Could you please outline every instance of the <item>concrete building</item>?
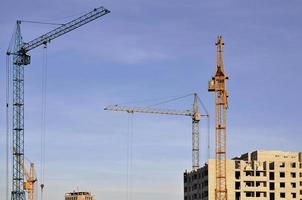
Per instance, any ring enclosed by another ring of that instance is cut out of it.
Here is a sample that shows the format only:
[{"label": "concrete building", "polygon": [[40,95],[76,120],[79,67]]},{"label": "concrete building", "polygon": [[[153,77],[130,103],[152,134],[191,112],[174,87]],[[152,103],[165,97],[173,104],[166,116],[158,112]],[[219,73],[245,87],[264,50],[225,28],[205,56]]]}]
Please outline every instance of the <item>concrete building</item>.
[{"label": "concrete building", "polygon": [[65,200],[97,200],[94,198],[96,197],[90,194],[92,193],[86,192],[77,192],[73,191],[75,192],[66,193],[65,196]]},{"label": "concrete building", "polygon": [[[256,152],[247,153],[227,161],[227,184],[228,200],[244,200],[248,199],[267,200],[302,200],[302,152],[263,151],[254,151]],[[209,162],[197,170],[184,173],[184,200],[215,200],[215,160],[209,160]]]}]

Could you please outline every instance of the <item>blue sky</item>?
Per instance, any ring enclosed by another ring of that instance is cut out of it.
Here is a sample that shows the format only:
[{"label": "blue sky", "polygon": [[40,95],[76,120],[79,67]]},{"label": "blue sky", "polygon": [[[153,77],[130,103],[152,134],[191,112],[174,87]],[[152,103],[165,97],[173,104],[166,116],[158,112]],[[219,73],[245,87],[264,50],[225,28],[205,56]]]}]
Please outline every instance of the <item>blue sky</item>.
[{"label": "blue sky", "polygon": [[[12,34],[16,19],[61,22],[71,20],[67,16],[78,15],[101,5],[109,9],[112,13],[51,42],[48,49],[47,115],[45,190],[45,199],[64,199],[64,193],[78,188],[91,191],[100,199],[126,199],[127,123],[129,116],[124,113],[114,113],[102,111],[105,106],[111,104],[131,102],[136,105],[145,105],[139,101],[147,99],[158,99],[198,92],[203,100],[213,119],[213,94],[207,92],[207,82],[214,73],[215,59],[215,41],[218,34],[222,34],[225,40],[225,67],[230,79],[228,83],[229,94],[228,129],[228,158],[256,149],[271,150],[301,151],[302,136],[299,126],[301,118],[301,99],[299,74],[301,73],[302,38],[301,17],[302,2],[298,0],[242,1],[238,0],[214,1],[210,0],[196,1],[168,0],[164,1],[136,0],[118,1],[114,0],[32,1],[2,0],[0,8],[0,63],[0,81],[3,90],[0,95],[1,118],[0,123],[1,134],[0,147],[0,199],[4,200],[5,188],[5,145],[5,52]],[[134,115],[133,162],[133,199],[182,199],[182,172],[191,167],[191,120],[182,117]],[[32,64],[26,67],[26,126],[26,156],[37,163],[39,168],[40,146],[42,47],[31,51]],[[28,41],[53,28],[49,26],[22,24],[23,40]],[[206,139],[205,122],[202,122],[201,137],[201,162],[206,160]],[[169,108],[189,108],[193,100],[189,98],[176,104],[165,105]],[[211,133],[211,145],[214,145],[214,132],[212,128]]]}]

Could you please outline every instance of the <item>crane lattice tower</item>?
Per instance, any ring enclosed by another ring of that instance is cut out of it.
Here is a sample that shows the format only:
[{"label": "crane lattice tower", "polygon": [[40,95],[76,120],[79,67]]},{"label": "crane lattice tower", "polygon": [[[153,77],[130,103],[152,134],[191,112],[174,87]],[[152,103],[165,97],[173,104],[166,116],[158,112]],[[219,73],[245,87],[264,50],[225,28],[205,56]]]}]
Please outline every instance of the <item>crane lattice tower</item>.
[{"label": "crane lattice tower", "polygon": [[215,200],[227,200],[227,196],[226,163],[226,150],[227,152],[226,143],[227,145],[226,138],[226,114],[228,107],[228,102],[227,100],[228,96],[226,86],[226,81],[228,78],[226,75],[224,68],[223,55],[223,48],[224,44],[222,36],[218,36],[216,44],[217,51],[216,54],[216,72],[214,76],[209,82],[209,89],[208,87],[209,92],[215,92],[215,125],[216,149],[215,147],[216,153],[216,177]]}]

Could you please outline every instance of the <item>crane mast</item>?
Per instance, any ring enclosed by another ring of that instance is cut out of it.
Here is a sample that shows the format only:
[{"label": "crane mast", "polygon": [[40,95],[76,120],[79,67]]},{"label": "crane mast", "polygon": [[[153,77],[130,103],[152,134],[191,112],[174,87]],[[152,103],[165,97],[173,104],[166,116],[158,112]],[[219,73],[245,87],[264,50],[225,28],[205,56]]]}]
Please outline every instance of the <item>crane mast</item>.
[{"label": "crane mast", "polygon": [[13,85],[13,120],[12,118],[13,124],[12,140],[13,144],[13,162],[12,183],[11,200],[26,200],[24,188],[22,187],[24,180],[24,170],[21,163],[24,163],[24,66],[30,64],[30,55],[27,55],[29,51],[37,47],[48,43],[52,40],[63,35],[96,19],[111,12],[103,7],[99,7],[88,13],[78,18],[60,26],[57,28],[27,43],[23,43],[20,29],[21,21],[18,20],[16,24],[16,29],[13,38],[14,38],[14,42],[13,46],[8,48],[7,53],[8,56],[12,55],[13,67],[13,75],[12,79]]},{"label": "crane mast", "polygon": [[226,150],[227,152],[226,145],[226,114],[228,107],[228,103],[227,99],[228,97],[226,85],[226,81],[228,78],[225,73],[223,59],[223,48],[224,44],[222,36],[218,36],[216,44],[217,51],[216,54],[216,72],[214,76],[209,82],[209,86],[208,91],[211,92],[215,92],[215,118],[216,146],[215,150],[216,150],[216,177],[215,200],[227,200],[227,191],[226,168]]},{"label": "crane mast", "polygon": [[114,111],[118,111],[122,112],[135,113],[135,112],[140,113],[157,114],[168,115],[173,115],[188,116],[192,118],[192,166],[193,170],[197,170],[199,167],[199,122],[201,118],[201,116],[209,116],[207,115],[201,115],[199,111],[198,104],[198,97],[196,93],[194,93],[194,97],[193,108],[190,110],[171,110],[167,109],[147,108],[143,108],[128,106],[124,106],[114,105],[108,106],[103,110]]}]

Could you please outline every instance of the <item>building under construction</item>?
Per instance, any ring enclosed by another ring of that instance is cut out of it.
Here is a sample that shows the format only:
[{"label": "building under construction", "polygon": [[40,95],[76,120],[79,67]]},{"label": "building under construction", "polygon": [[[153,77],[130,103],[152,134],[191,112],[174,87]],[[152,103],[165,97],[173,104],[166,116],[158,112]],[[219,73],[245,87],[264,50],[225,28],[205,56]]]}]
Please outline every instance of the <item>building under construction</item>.
[{"label": "building under construction", "polygon": [[[293,199],[302,200],[302,152],[263,151],[256,151],[245,154],[226,161],[227,199],[243,200],[244,199],[273,200],[282,199],[286,200]],[[184,200],[210,200],[215,199],[216,178],[215,173],[216,169],[215,160],[209,160],[209,162],[199,169],[184,173]]]}]

